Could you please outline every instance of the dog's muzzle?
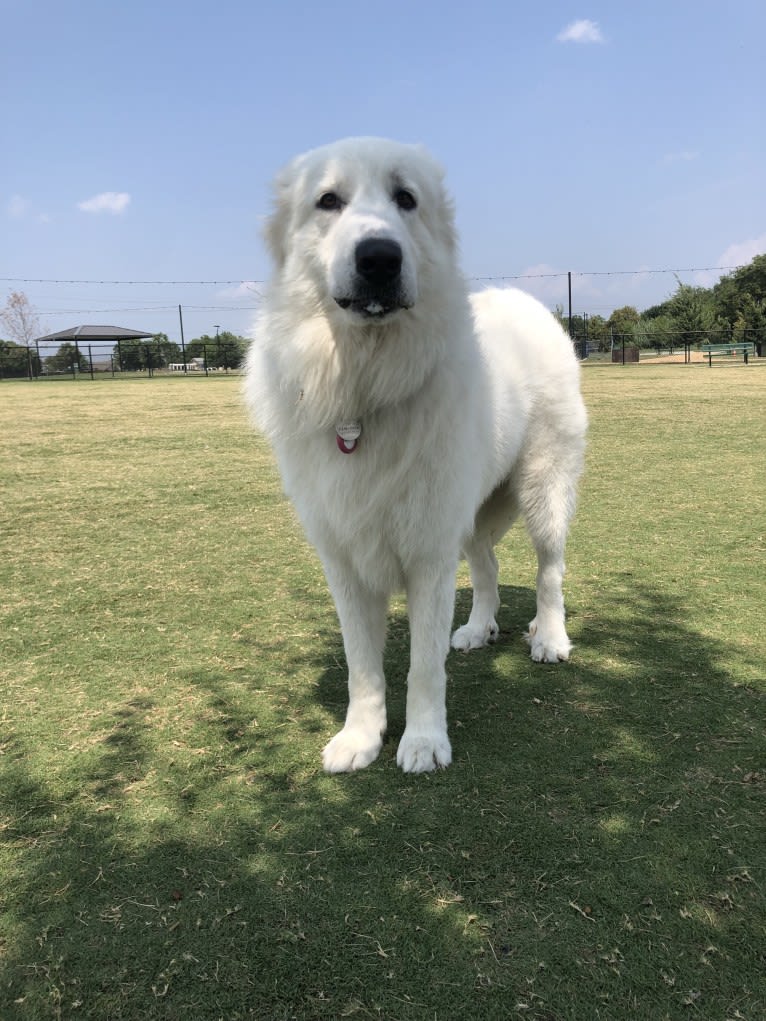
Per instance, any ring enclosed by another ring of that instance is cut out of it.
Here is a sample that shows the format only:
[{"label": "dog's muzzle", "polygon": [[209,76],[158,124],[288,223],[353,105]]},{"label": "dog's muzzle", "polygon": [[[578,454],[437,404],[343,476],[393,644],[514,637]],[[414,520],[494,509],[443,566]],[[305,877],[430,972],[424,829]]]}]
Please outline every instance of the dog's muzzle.
[{"label": "dog's muzzle", "polygon": [[403,258],[402,248],[398,242],[385,238],[368,238],[358,243],[355,253],[355,276],[352,296],[336,298],[337,305],[367,318],[377,318],[409,306],[404,297],[401,277]]}]

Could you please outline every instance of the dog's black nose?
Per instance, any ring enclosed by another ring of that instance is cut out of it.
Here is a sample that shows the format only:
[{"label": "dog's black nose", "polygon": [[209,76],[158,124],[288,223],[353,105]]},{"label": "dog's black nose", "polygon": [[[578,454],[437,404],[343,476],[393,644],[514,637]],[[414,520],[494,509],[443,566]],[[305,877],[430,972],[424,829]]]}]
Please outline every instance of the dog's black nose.
[{"label": "dog's black nose", "polygon": [[356,251],[356,267],[359,274],[366,282],[374,286],[389,285],[399,277],[402,264],[402,248],[396,241],[382,238],[370,238],[359,242]]}]

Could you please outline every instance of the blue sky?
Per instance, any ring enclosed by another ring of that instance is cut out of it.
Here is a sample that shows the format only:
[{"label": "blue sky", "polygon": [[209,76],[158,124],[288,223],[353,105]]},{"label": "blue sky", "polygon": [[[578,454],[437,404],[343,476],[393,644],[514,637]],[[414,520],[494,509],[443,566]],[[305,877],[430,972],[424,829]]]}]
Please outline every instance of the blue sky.
[{"label": "blue sky", "polygon": [[[0,66],[0,305],[11,290],[25,290],[46,333],[84,323],[107,323],[178,336],[178,304],[183,305],[186,339],[220,328],[246,333],[269,265],[259,236],[274,172],[295,153],[349,134],[375,134],[425,143],[443,163],[458,212],[463,267],[468,278],[513,277],[551,306],[567,299],[565,271],[573,271],[573,311],[606,314],[622,304],[646,307],[673,293],[674,275],[647,270],[710,270],[680,273],[685,282],[711,284],[725,267],[742,264],[766,249],[766,5],[763,0],[534,3],[475,1],[469,4],[409,0],[300,2],[136,0],[130,3],[5,1]],[[105,285],[37,281],[111,281]]]}]

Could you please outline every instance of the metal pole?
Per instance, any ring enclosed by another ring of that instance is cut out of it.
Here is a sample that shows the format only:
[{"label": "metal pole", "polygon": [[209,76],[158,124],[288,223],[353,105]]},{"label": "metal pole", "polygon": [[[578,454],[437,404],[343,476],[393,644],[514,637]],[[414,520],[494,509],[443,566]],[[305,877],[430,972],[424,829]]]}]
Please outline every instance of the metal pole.
[{"label": "metal pole", "polygon": [[88,350],[89,362],[90,368],[90,372],[91,380],[94,380],[94,372],[92,350],[92,345],[88,345]]},{"label": "metal pole", "polygon": [[184,368],[184,373],[187,374],[187,364],[185,347],[184,334],[182,311],[181,305],[179,303],[178,309],[179,313],[180,329],[182,353],[182,357]]},{"label": "metal pole", "polygon": [[588,313],[585,313],[583,317],[584,325],[584,334],[581,346],[581,359],[584,360],[588,355],[589,340],[588,327]]},{"label": "metal pole", "polygon": [[572,333],[572,291],[571,272],[567,272],[568,280],[568,327],[570,339],[573,340]]}]

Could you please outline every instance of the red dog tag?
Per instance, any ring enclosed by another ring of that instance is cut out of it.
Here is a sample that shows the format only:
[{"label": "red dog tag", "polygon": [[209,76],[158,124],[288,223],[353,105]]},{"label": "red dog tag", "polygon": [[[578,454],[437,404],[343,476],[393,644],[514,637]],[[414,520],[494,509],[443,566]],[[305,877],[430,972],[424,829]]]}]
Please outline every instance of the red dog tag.
[{"label": "red dog tag", "polygon": [[338,448],[344,453],[348,454],[354,452],[357,447],[358,441],[362,431],[361,422],[350,420],[339,423],[336,427],[336,440]]}]

